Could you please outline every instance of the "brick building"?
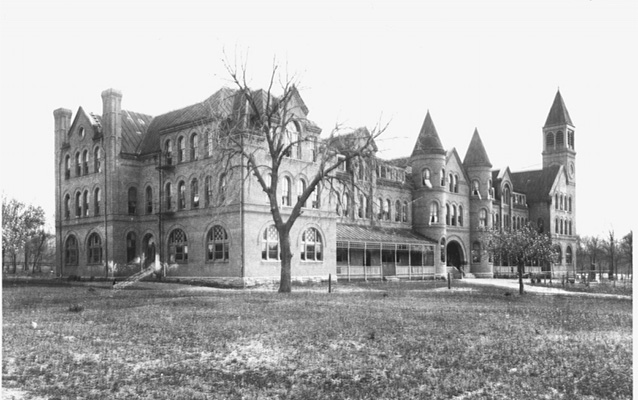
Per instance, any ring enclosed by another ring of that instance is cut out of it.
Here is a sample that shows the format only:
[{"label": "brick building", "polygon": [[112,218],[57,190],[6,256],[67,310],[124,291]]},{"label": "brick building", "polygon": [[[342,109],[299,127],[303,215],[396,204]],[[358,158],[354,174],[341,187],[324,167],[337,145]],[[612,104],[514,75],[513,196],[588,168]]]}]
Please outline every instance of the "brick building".
[{"label": "brick building", "polygon": [[[278,279],[280,266],[277,233],[273,225],[267,198],[254,177],[246,177],[244,170],[224,168],[215,156],[215,137],[228,121],[244,118],[236,90],[223,88],[201,103],[154,117],[121,109],[122,93],[111,88],[102,93],[103,107],[101,115],[87,112],[80,106],[73,119],[71,110],[55,109],[55,157],[57,262],[59,274],[102,277],[110,274],[108,265],[117,264],[122,275],[138,271],[160,260],[166,277],[207,279],[237,286]],[[564,270],[575,263],[576,234],[574,126],[558,91],[542,131],[543,168],[535,171],[513,172],[508,168],[494,170],[477,130],[475,130],[463,161],[455,149],[445,150],[428,111],[410,156],[393,160],[372,159],[344,164],[335,174],[344,183],[333,187],[323,186],[309,199],[291,232],[293,280],[326,279],[330,273],[340,279],[394,277],[417,279],[448,274],[485,277],[511,270],[506,260],[488,257],[482,246],[481,227],[516,229],[530,221],[551,234],[562,256],[552,268]],[[316,171],[317,144],[322,130],[307,118],[309,110],[298,93],[294,97],[296,118],[285,129],[296,137],[305,139],[289,153],[280,176],[278,194],[284,214]]]}]

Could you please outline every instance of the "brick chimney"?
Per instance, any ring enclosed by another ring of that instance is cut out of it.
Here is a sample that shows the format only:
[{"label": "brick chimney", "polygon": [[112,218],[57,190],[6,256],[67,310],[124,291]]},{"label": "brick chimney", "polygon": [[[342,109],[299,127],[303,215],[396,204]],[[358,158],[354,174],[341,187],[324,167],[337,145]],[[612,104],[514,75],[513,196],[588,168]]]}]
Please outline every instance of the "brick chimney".
[{"label": "brick chimney", "polygon": [[101,93],[103,102],[102,123],[104,137],[106,140],[106,146],[110,148],[108,150],[112,156],[119,155],[121,148],[121,132],[122,128],[121,121],[121,106],[122,94],[119,90],[113,89],[107,89]]}]

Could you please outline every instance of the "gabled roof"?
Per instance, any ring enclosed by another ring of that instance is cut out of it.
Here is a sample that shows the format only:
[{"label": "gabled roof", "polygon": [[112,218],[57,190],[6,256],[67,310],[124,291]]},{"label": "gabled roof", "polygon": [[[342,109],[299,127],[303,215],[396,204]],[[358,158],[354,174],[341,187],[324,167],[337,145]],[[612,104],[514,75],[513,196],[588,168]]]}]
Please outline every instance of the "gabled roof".
[{"label": "gabled roof", "polygon": [[457,151],[456,148],[452,148],[451,150],[447,151],[446,158],[446,167],[449,168],[450,161],[453,157],[455,159],[463,176],[465,181],[469,183],[469,178],[465,170],[463,163],[462,163]]},{"label": "gabled roof", "polygon": [[467,150],[463,164],[465,167],[476,166],[493,167],[489,159],[477,129],[475,128],[472,138]]},{"label": "gabled roof", "polygon": [[101,117],[95,115],[95,114],[87,112],[80,106],[77,111],[69,129],[69,133],[70,132],[74,131],[76,126],[79,122],[80,117],[86,118],[91,125],[94,131],[93,133],[95,137],[101,133]]},{"label": "gabled roof", "polygon": [[149,154],[160,150],[160,143],[159,136],[164,132],[204,122],[216,117],[230,115],[238,106],[239,96],[236,96],[237,91],[229,88],[222,88],[202,102],[160,115],[153,118],[148,127],[147,134],[140,143],[138,152],[141,154]]},{"label": "gabled roof", "polygon": [[441,143],[440,139],[428,110],[420,132],[416,142],[412,153],[412,157],[423,154],[438,154],[445,155],[446,153]]},{"label": "gabled roof", "polygon": [[145,114],[125,110],[121,110],[121,124],[122,132],[121,151],[124,153],[128,153],[132,154],[136,152],[145,135],[153,117]]},{"label": "gabled roof", "polygon": [[553,165],[548,168],[537,170],[517,172],[511,174],[511,179],[514,187],[514,191],[525,194],[528,200],[533,202],[544,201],[549,198],[553,186],[562,167],[559,165]]},{"label": "gabled roof", "polygon": [[555,98],[548,115],[547,119],[545,123],[545,127],[557,125],[562,125],[567,124],[573,126],[573,124],[570,117],[562,97],[558,89]]}]

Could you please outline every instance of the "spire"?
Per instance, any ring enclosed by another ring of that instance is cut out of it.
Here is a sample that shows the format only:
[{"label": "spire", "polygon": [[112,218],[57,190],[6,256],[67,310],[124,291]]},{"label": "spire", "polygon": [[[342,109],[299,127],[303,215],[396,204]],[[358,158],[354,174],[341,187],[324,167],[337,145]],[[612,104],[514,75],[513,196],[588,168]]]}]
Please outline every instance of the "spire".
[{"label": "spire", "polygon": [[560,92],[558,89],[555,98],[549,113],[545,125],[545,127],[556,125],[573,125],[570,117]]},{"label": "spire", "polygon": [[413,156],[424,154],[439,154],[446,155],[445,151],[442,145],[435,127],[432,121],[430,114],[428,110],[420,132],[414,147],[412,155]]},{"label": "spire", "polygon": [[469,166],[481,166],[492,167],[492,164],[490,162],[486,151],[478,132],[477,128],[475,128],[471,141],[467,150],[463,164],[466,168]]}]

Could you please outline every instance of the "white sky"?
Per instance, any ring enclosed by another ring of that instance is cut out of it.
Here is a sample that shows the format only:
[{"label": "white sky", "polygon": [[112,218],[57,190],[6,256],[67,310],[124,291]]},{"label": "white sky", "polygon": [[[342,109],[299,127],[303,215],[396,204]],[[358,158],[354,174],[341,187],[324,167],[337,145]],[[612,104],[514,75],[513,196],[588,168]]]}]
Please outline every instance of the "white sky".
[{"label": "white sky", "polygon": [[634,162],[637,130],[632,118],[638,108],[638,2],[605,0],[543,1],[299,1],[277,2],[253,1],[70,1],[2,0],[0,4],[0,68],[1,186],[6,194],[44,207],[52,221],[54,206],[53,110],[62,107],[101,113],[101,91],[113,87],[123,91],[123,109],[156,115],[204,100],[221,86],[229,84],[222,62],[224,48],[229,57],[248,53],[248,64],[255,87],[266,85],[274,56],[301,79],[302,96],[310,109],[310,118],[328,132],[337,121],[353,127],[374,125],[380,120],[391,124],[379,143],[384,158],[409,156],[428,108],[445,148],[455,147],[463,159],[473,131],[477,126],[494,168],[533,169],[541,168],[541,131],[558,86],[576,127],[577,173],[577,226],[579,235],[606,234],[611,227],[621,236],[634,227]]}]

